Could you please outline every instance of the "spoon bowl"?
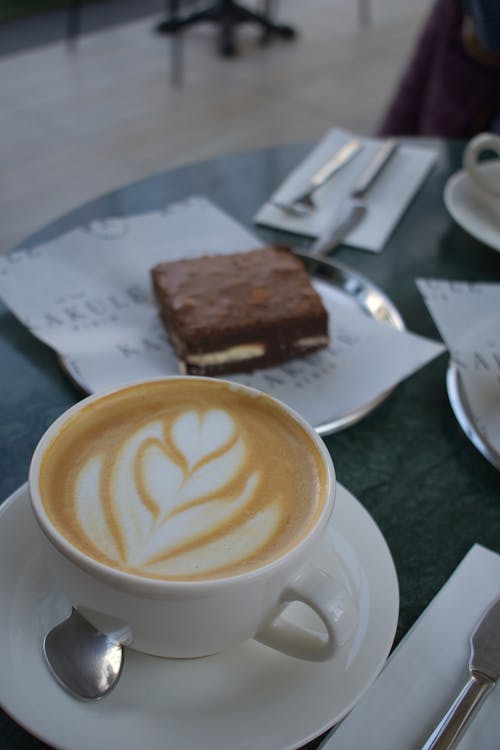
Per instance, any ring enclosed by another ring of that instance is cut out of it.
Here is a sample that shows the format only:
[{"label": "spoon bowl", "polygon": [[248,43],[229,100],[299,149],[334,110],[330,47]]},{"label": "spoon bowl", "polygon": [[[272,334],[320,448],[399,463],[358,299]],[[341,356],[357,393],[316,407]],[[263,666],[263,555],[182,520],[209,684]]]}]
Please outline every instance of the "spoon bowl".
[{"label": "spoon bowl", "polygon": [[99,700],[108,694],[116,685],[122,672],[124,659],[123,645],[115,638],[98,630],[82,617],[78,611],[73,608],[72,615],[49,631],[43,642],[43,654],[53,675],[62,687],[68,691],[72,696],[85,701]]}]

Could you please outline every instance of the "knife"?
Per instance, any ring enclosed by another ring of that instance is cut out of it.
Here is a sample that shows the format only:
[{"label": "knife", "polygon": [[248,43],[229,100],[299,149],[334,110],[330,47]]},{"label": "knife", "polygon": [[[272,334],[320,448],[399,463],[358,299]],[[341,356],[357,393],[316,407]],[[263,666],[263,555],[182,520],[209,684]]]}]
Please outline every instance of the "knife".
[{"label": "knife", "polygon": [[339,214],[336,213],[332,221],[325,229],[322,233],[311,245],[308,250],[308,254],[314,257],[322,257],[339,245],[347,234],[361,221],[367,210],[366,206],[360,202],[353,202]]},{"label": "knife", "polygon": [[373,158],[360,176],[350,194],[354,198],[358,198],[363,196],[371,186],[379,174],[396,152],[398,144],[395,139],[390,138],[385,141],[377,150]]},{"label": "knife", "polygon": [[421,750],[450,750],[460,738],[468,722],[472,717],[482,701],[494,686],[496,681],[500,676],[500,597],[486,611],[481,618],[470,638],[470,654],[469,667],[470,677],[467,683],[428,739]]},{"label": "knife", "polygon": [[342,205],[339,212],[335,213],[331,221],[326,227],[319,238],[311,245],[308,252],[315,257],[321,257],[338,246],[349,233],[363,218],[367,211],[367,207],[363,199],[368,191],[396,151],[398,145],[396,140],[390,139],[382,144],[351,190],[346,200]]}]

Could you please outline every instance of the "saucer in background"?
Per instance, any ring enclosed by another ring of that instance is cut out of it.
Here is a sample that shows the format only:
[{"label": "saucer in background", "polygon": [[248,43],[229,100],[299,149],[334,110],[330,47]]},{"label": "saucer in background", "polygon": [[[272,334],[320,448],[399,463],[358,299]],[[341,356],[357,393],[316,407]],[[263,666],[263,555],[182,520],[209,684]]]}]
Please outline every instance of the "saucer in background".
[{"label": "saucer in background", "polygon": [[[452,218],[464,229],[477,239],[494,249],[500,252],[500,199],[491,196],[477,186],[471,179],[465,170],[461,170],[449,178],[446,184],[444,192],[444,202]],[[483,165],[483,169],[491,176],[492,181],[500,182],[500,159]]]}]

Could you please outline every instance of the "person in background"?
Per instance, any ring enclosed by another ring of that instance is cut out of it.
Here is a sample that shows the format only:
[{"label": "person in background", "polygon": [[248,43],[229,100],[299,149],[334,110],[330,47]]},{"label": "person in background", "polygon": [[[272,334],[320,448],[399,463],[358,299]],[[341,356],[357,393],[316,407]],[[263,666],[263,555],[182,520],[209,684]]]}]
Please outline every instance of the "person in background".
[{"label": "person in background", "polygon": [[418,39],[414,50],[378,130],[379,136],[396,135],[417,135],[456,138],[469,138],[482,131],[500,132],[500,0],[436,0]]}]

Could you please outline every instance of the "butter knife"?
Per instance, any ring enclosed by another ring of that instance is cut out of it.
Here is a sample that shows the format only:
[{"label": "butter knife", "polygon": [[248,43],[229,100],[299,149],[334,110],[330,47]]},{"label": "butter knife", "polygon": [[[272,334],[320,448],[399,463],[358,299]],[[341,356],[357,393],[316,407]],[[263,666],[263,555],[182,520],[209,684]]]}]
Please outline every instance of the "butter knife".
[{"label": "butter knife", "polygon": [[368,191],[396,151],[398,145],[396,140],[390,139],[383,143],[360,176],[339,211],[335,213],[331,221],[326,227],[320,236],[313,242],[308,251],[312,256],[320,257],[337,247],[348,234],[363,218],[367,211],[367,206],[363,199]]},{"label": "butter knife", "polygon": [[466,726],[487,694],[494,686],[496,681],[500,676],[500,597],[485,612],[471,635],[470,640],[469,680],[430,736],[421,750],[450,750],[461,737]]},{"label": "butter knife", "polygon": [[398,144],[395,139],[390,138],[385,141],[377,150],[374,156],[360,176],[350,194],[354,198],[361,198],[366,193],[382,170],[388,163],[392,156],[396,153]]},{"label": "butter knife", "polygon": [[311,245],[308,250],[308,254],[314,257],[322,257],[332,250],[336,248],[355,226],[361,221],[367,210],[366,206],[360,202],[353,202],[343,210],[340,215],[337,212],[332,223],[328,225],[321,235]]}]

